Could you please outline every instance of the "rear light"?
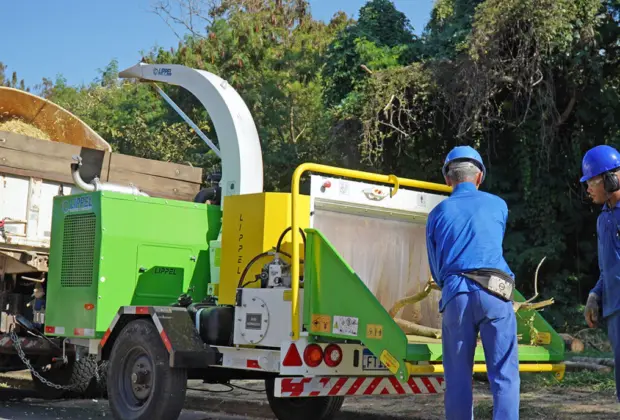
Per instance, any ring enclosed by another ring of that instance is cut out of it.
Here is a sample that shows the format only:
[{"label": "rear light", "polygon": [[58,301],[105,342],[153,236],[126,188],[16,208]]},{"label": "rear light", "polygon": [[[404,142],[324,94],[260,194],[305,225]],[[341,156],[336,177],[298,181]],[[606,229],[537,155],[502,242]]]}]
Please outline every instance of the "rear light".
[{"label": "rear light", "polygon": [[287,353],[282,362],[283,366],[302,366],[302,361],[299,353],[295,344],[293,343],[292,343],[287,352]]},{"label": "rear light", "polygon": [[323,350],[319,345],[315,344],[311,344],[306,347],[303,355],[304,361],[306,365],[313,368],[319,366],[323,359]]},{"label": "rear light", "polygon": [[343,356],[341,348],[335,344],[331,344],[326,347],[324,354],[324,360],[327,366],[332,368],[336,367],[341,363]]}]

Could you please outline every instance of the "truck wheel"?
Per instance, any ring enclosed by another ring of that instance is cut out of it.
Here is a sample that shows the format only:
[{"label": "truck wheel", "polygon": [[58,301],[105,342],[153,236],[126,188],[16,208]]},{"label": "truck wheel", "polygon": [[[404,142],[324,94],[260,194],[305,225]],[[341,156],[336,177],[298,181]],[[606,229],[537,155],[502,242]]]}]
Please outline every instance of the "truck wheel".
[{"label": "truck wheel", "polygon": [[95,372],[96,366],[96,361],[89,357],[83,357],[76,361],[72,356],[67,364],[55,367],[47,371],[36,370],[40,376],[53,384],[71,387],[70,389],[59,389],[50,386],[43,382],[35,375],[31,372],[32,379],[35,389],[40,396],[45,399],[56,399],[72,395],[82,395],[86,390]]},{"label": "truck wheel", "polygon": [[139,319],[131,322],[123,328],[113,346],[109,360],[107,383],[108,399],[114,418],[126,420],[165,420],[178,418],[184,404],[187,382],[187,370],[169,367],[169,354],[163,344],[157,329],[150,320]]},{"label": "truck wheel", "polygon": [[99,370],[99,380],[95,377],[92,378],[89,384],[87,389],[85,390],[84,395],[87,398],[107,398],[107,375],[109,364],[109,360],[103,360],[98,362]]},{"label": "truck wheel", "polygon": [[344,397],[310,397],[288,398],[278,398],[274,396],[274,386],[275,380],[271,378],[265,380],[266,389],[268,401],[273,412],[278,420],[332,420],[342,407],[344,401]]}]

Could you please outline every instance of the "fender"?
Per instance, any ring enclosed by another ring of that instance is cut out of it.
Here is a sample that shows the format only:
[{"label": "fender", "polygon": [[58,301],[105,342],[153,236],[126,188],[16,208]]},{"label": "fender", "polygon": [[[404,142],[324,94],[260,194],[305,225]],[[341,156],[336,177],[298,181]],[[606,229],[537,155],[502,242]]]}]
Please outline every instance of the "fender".
[{"label": "fender", "polygon": [[181,307],[153,306],[123,306],[119,310],[99,343],[98,358],[103,361],[108,359],[116,338],[125,325],[136,318],[151,318],[158,331],[164,345],[170,355],[170,366],[181,368],[205,368],[211,365],[215,365],[218,358],[218,352],[203,341],[196,330],[186,309]]}]

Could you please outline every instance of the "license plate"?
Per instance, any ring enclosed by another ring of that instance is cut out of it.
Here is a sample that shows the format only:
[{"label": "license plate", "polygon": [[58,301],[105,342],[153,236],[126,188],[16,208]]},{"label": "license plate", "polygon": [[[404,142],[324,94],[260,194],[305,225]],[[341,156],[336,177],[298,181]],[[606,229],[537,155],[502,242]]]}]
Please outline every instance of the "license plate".
[{"label": "license plate", "polygon": [[367,371],[382,371],[387,369],[379,359],[371,352],[367,349],[364,349],[363,352],[362,366],[362,370]]}]

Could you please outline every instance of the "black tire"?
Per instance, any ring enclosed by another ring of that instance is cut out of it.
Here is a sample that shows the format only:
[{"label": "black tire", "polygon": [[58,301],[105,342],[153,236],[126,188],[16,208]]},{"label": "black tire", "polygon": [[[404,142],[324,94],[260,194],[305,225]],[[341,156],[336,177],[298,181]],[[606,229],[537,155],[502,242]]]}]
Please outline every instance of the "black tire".
[{"label": "black tire", "polygon": [[89,398],[107,398],[107,375],[109,364],[109,360],[103,360],[98,362],[99,374],[99,380],[97,380],[97,377],[93,377],[84,393],[84,397]]},{"label": "black tire", "polygon": [[70,390],[53,388],[44,383],[31,372],[34,387],[38,394],[45,399],[57,399],[65,397],[78,396],[82,396],[86,391],[90,383],[90,379],[94,376],[96,367],[96,361],[90,357],[83,357],[76,361],[72,356],[67,364],[52,368],[47,371],[37,370],[42,377],[51,383],[63,386],[71,386]]},{"label": "black tire", "polygon": [[288,398],[276,398],[274,395],[274,386],[275,380],[272,378],[265,380],[266,391],[269,404],[274,414],[278,420],[332,420],[336,414],[340,411],[344,401],[344,397],[310,397]]},{"label": "black tire", "polygon": [[109,404],[115,419],[130,420],[170,420],[178,418],[183,407],[186,393],[187,381],[187,371],[183,369],[177,369],[169,367],[169,354],[164,346],[157,330],[151,320],[139,319],[131,322],[124,327],[115,342],[110,355],[107,379],[107,388]]}]

